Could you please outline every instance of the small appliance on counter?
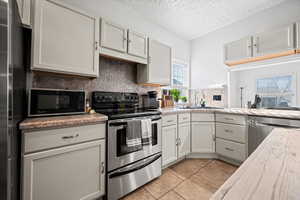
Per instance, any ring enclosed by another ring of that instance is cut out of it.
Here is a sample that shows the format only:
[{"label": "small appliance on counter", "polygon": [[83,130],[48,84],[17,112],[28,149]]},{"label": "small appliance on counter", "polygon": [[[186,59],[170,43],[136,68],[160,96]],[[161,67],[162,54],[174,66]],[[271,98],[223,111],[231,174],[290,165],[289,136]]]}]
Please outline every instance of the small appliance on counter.
[{"label": "small appliance on counter", "polygon": [[142,95],[142,107],[146,109],[158,109],[159,107],[159,102],[157,98],[157,92],[155,91],[150,91],[146,94]]},{"label": "small appliance on counter", "polygon": [[259,94],[258,96],[256,93],[254,102],[251,106],[251,108],[260,108],[261,104],[261,97],[260,99]]},{"label": "small appliance on counter", "polygon": [[33,88],[29,90],[28,113],[28,117],[33,117],[48,116],[63,115],[82,114],[85,113],[86,102],[85,101],[85,92],[82,90],[70,90],[48,89]]}]

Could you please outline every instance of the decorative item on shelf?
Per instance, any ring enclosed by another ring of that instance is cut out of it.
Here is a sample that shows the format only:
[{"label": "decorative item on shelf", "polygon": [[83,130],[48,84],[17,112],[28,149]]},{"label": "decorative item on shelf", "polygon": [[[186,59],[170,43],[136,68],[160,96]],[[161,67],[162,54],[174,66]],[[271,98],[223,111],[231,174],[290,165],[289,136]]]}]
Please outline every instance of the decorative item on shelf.
[{"label": "decorative item on shelf", "polygon": [[90,101],[88,98],[86,101],[86,113],[90,113],[91,110]]}]

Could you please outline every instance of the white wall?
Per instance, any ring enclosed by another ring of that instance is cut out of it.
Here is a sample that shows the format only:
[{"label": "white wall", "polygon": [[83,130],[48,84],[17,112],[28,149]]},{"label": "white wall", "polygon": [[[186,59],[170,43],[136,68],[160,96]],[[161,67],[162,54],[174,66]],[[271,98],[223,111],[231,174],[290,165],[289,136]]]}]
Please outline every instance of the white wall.
[{"label": "white wall", "polygon": [[216,31],[191,41],[191,88],[206,88],[209,86],[214,84],[227,83],[227,68],[223,61],[223,46],[224,44],[252,34],[274,28],[277,26],[288,24],[300,20],[300,0],[289,0],[289,1],[259,13],[254,16],[248,18]]},{"label": "white wall", "polygon": [[100,16],[112,21],[123,26],[131,29],[145,34],[152,38],[157,40],[170,46],[173,48],[173,58],[175,59],[182,60],[186,62],[190,62],[190,42],[181,38],[170,32],[169,32],[160,26],[149,21],[139,14],[133,10],[129,8],[118,2],[111,0],[60,0],[72,5],[88,12],[96,16]]}]

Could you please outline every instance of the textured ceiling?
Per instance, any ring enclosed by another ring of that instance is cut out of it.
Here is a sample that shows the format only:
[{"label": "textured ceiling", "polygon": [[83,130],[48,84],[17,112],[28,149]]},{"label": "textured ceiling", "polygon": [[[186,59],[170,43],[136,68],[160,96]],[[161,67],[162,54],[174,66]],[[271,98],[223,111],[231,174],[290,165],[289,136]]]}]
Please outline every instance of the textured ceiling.
[{"label": "textured ceiling", "polygon": [[263,10],[269,8],[287,0],[113,0],[123,4],[123,5],[133,9],[145,18],[186,39],[193,39],[243,19]]}]

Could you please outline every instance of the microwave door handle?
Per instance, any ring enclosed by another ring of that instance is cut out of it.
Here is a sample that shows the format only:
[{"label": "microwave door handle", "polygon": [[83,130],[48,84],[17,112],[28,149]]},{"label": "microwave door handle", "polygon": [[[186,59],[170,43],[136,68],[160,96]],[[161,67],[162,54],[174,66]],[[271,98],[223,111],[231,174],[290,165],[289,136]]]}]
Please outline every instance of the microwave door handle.
[{"label": "microwave door handle", "polygon": [[160,158],[161,156],[161,154],[160,154],[158,155],[157,155],[153,158],[149,160],[146,160],[140,163],[139,165],[127,168],[124,170],[120,170],[110,175],[109,174],[109,178],[113,178],[125,175],[138,170],[143,168],[154,162]]}]

